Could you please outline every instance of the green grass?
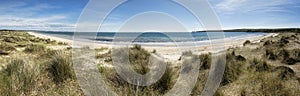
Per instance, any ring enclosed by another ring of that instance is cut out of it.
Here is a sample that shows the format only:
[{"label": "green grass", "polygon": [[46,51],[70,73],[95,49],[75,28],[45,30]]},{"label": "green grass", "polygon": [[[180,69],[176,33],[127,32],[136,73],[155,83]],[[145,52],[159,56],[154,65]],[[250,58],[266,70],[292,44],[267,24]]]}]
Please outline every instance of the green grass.
[{"label": "green grass", "polygon": [[[238,79],[238,78],[242,72],[242,70],[243,70],[241,66],[244,66],[245,62],[246,61],[241,60],[241,62],[239,58],[238,60],[235,55],[231,53],[232,54],[227,54],[226,57],[227,57],[226,62],[225,71],[223,77],[223,81],[222,79],[221,85],[225,85],[233,82]],[[238,56],[241,58],[243,57]]]},{"label": "green grass", "polygon": [[149,70],[148,65],[150,54],[150,53],[144,49],[139,45],[134,45],[131,49],[130,47],[129,54],[129,60],[133,68],[137,73],[144,74],[148,73],[150,69]]},{"label": "green grass", "polygon": [[248,70],[254,71],[257,72],[271,71],[272,70],[272,66],[271,66],[268,64],[266,63],[268,62],[255,58],[249,62],[250,66],[249,65]]},{"label": "green grass", "polygon": [[[162,95],[168,91],[170,89],[171,89],[174,84],[174,79],[177,75],[176,74],[177,71],[173,69],[169,63],[168,62],[167,68],[165,72],[161,78],[155,83],[149,86],[138,86],[130,84],[125,81],[118,75],[114,69],[102,67],[103,66],[99,66],[99,71],[105,79],[107,83],[110,87],[112,89],[120,95],[133,96],[158,96]],[[136,46],[131,47],[129,51],[129,59],[131,63],[132,68],[138,73],[140,74],[144,74],[148,72],[149,71],[148,64],[150,53],[143,48],[139,45],[134,45]],[[102,58],[106,58],[108,57],[104,57]]]},{"label": "green grass", "polygon": [[13,45],[5,42],[0,42],[0,49],[3,51],[15,51],[16,49]]},{"label": "green grass", "polygon": [[28,45],[27,45],[24,50],[25,53],[42,53],[46,52],[47,49],[46,48],[44,45],[32,44]]},{"label": "green grass", "polygon": [[1,74],[1,81],[0,79],[1,85],[0,83],[1,88],[0,92],[4,95],[14,96],[22,94],[27,95],[28,95],[32,94],[33,90],[36,90],[35,87],[37,83],[37,79],[39,75],[39,71],[38,70],[39,66],[30,66],[30,64],[21,59],[12,59],[6,67],[3,67],[3,69],[0,74]]},{"label": "green grass", "polygon": [[[70,54],[71,50],[63,50],[57,51],[50,49],[46,48],[46,46],[59,44],[57,42],[32,36],[25,32],[20,32],[10,31],[6,32],[0,31],[0,52],[2,55],[0,55],[0,66],[2,66],[0,69],[0,94],[4,96],[28,96],[61,95],[65,96],[68,95],[84,95],[80,88],[75,79],[73,71],[71,58]],[[5,52],[6,57],[3,56]]]},{"label": "green grass", "polygon": [[[298,96],[300,93],[300,86],[298,78],[294,70],[288,66],[298,64],[298,61],[299,52],[297,48],[293,49],[295,45],[297,40],[299,40],[297,35],[291,36],[295,34],[289,33],[283,33],[276,37],[272,37],[272,39],[268,38],[262,42],[257,44],[253,43],[252,45],[261,45],[261,48],[251,49],[235,48],[236,51],[231,53],[232,54],[227,54],[227,63],[224,75],[223,81],[231,81],[226,84],[219,87],[215,95],[216,96],[229,96],[233,95],[238,96],[250,96],[254,95],[263,96]],[[296,60],[297,62],[289,61],[291,59]],[[245,51],[251,52],[251,54],[246,53]],[[234,67],[238,65],[240,67]]]},{"label": "green grass", "polygon": [[73,79],[75,78],[75,74],[72,66],[73,66],[71,59],[71,57],[69,55],[64,52],[60,51],[56,51],[53,56],[51,60],[49,62],[49,66],[47,70],[48,70],[52,77],[55,83],[61,83],[69,79]]},{"label": "green grass", "polygon": [[200,68],[200,70],[205,70],[210,68],[211,62],[211,54],[210,53],[208,54],[202,54],[199,56],[200,60],[200,65],[202,65]]}]

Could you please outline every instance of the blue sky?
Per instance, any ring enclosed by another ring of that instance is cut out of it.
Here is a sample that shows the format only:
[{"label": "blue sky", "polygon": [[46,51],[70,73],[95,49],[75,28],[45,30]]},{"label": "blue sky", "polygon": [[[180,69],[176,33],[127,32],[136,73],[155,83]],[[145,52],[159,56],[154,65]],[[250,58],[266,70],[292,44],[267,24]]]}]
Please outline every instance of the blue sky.
[{"label": "blue sky", "polygon": [[[18,29],[33,30],[74,31],[78,18],[88,2],[88,0],[0,0],[0,29]],[[271,28],[294,27],[300,27],[300,0],[209,0],[211,6],[219,18],[221,24],[223,29],[244,28]],[[179,20],[186,26],[189,31],[202,29],[202,27],[193,16],[192,14],[178,4],[165,0],[129,0],[124,4],[123,4],[111,13],[103,24],[103,26],[108,31],[113,31],[125,22],[129,18],[144,11],[154,11],[166,13],[177,18]],[[159,22],[165,22],[161,19],[158,19]]]}]

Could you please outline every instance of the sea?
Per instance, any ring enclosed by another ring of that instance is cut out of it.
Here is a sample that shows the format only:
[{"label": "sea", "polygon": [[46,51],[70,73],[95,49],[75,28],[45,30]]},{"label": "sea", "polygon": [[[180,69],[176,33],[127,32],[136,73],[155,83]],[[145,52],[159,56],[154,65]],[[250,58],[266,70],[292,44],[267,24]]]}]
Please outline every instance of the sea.
[{"label": "sea", "polygon": [[[75,32],[77,33],[71,32],[60,32],[54,31],[56,32],[46,31],[38,31],[37,33],[50,36],[62,38],[71,40],[75,39],[79,39],[85,41],[94,41],[100,43],[106,43],[117,42],[130,43],[128,42],[148,45],[166,45],[164,44],[175,42],[185,44],[192,42],[204,43],[204,42],[216,39],[224,39],[236,40],[239,40],[248,39],[254,36],[262,36],[267,35],[267,33],[259,32],[212,32],[215,34],[213,35],[207,35],[210,33],[206,32],[142,32],[91,32]],[[215,35],[219,36],[218,38],[214,38],[214,35]]]}]

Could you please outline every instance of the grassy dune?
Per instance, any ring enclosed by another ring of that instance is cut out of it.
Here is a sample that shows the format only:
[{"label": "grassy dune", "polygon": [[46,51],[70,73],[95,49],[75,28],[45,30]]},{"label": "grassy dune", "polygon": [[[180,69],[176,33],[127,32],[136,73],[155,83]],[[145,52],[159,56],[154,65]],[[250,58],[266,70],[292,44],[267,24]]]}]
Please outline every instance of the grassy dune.
[{"label": "grassy dune", "polygon": [[[79,96],[84,95],[77,82],[73,68],[71,53],[72,50],[68,49],[64,49],[56,50],[48,48],[47,46],[65,45],[63,43],[35,37],[30,35],[25,32],[5,31],[0,31],[0,67],[0,92],[2,96],[35,95],[66,95]],[[238,96],[259,95],[278,96],[276,95],[293,96],[300,95],[300,85],[299,80],[300,64],[300,34],[296,33],[281,33],[277,36],[264,39],[257,43],[253,43],[247,40],[244,44],[244,47],[234,48],[228,49],[226,57],[227,56],[225,73],[220,86],[214,96]],[[98,60],[99,70],[108,86],[118,94],[121,96],[134,96],[132,95],[153,96],[162,95],[170,90],[175,84],[179,74],[180,68],[178,67],[171,67],[171,63],[167,62],[168,66],[166,72],[159,81],[149,86],[143,87],[130,84],[123,80],[112,67],[111,51],[107,48],[96,49],[97,54],[95,58]],[[138,45],[130,48],[129,59],[132,64],[134,70],[141,74],[149,73],[149,68],[147,64],[151,53],[156,53],[155,51],[149,52]],[[200,95],[206,82],[210,68],[211,60],[211,54],[203,54],[196,57],[201,60],[200,64],[201,66],[197,82],[191,94],[193,96]],[[192,55],[188,51],[181,55]]]}]

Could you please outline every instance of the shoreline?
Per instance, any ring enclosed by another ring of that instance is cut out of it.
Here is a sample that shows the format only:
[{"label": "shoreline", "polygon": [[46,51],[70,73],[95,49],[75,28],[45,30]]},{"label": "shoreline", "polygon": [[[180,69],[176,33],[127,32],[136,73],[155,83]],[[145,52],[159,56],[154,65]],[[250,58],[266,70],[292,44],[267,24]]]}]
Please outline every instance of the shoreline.
[{"label": "shoreline", "polygon": [[[252,43],[259,42],[264,38],[273,37],[279,34],[277,33],[266,33],[266,35],[261,35],[251,36],[243,38],[239,38],[235,39],[231,38],[227,38],[220,40],[211,40],[201,41],[203,42],[207,42],[210,44],[195,46],[176,46],[164,45],[162,42],[162,46],[146,46],[142,45],[142,47],[146,49],[147,51],[151,52],[154,50],[156,50],[156,52],[168,59],[172,60],[177,59],[181,56],[182,52],[191,51],[195,52],[195,54],[200,54],[212,52],[219,52],[219,51],[230,49],[228,48],[242,47],[244,42],[247,40],[251,41]],[[36,37],[54,40],[61,42],[64,42],[68,44],[65,48],[70,46],[75,47],[79,47],[88,46],[91,48],[107,48],[111,49],[114,45],[115,47],[117,45],[106,43],[102,43],[96,42],[98,43],[90,42],[84,42],[79,41],[74,44],[73,40],[52,36],[41,34],[34,32],[26,32]],[[59,48],[55,48],[55,47],[52,49],[62,49],[65,47],[60,46]],[[221,47],[224,49],[217,49],[217,47]],[[216,49],[218,50],[212,50],[212,48]]]}]

